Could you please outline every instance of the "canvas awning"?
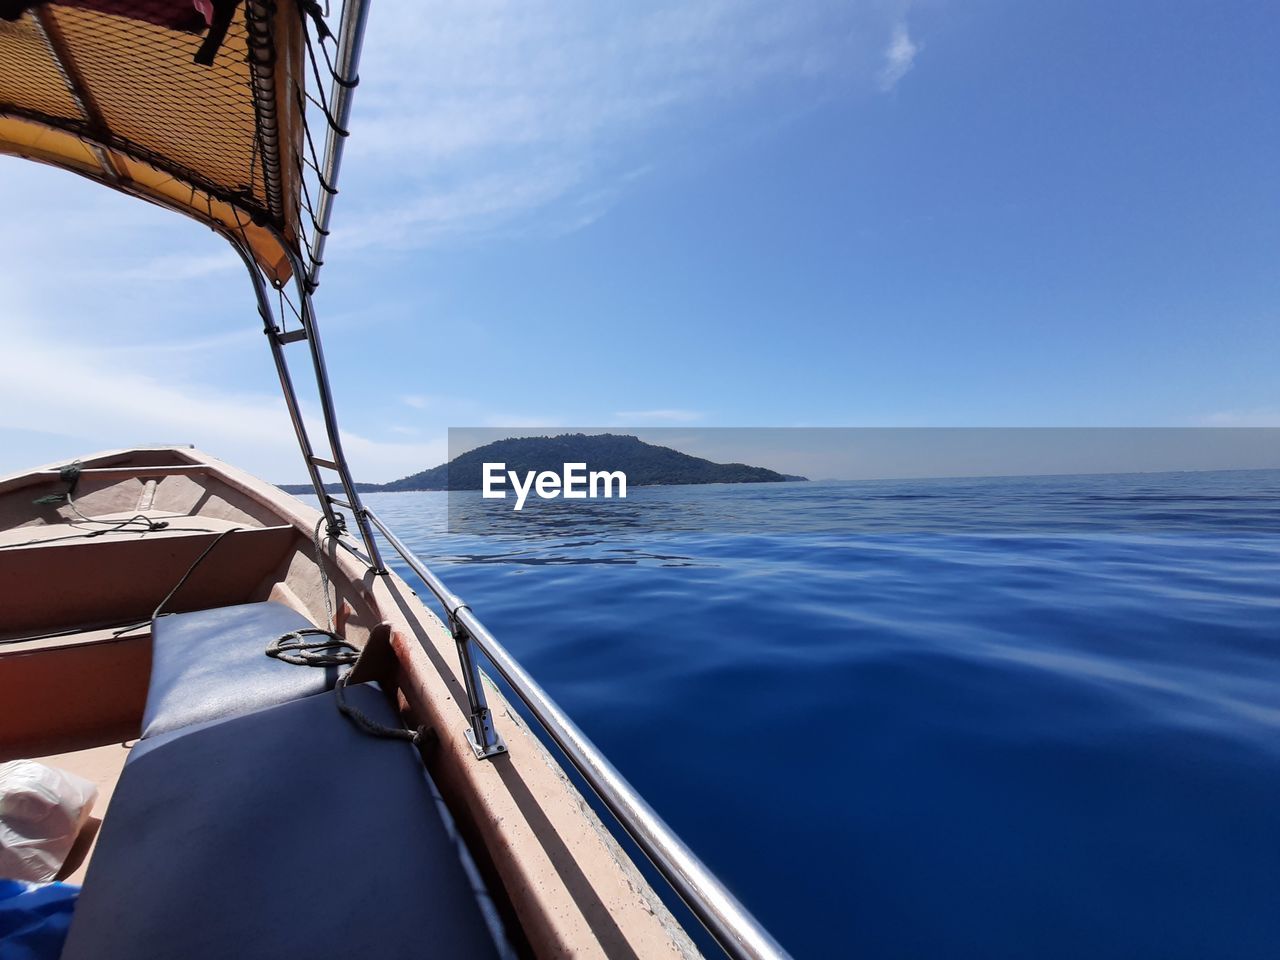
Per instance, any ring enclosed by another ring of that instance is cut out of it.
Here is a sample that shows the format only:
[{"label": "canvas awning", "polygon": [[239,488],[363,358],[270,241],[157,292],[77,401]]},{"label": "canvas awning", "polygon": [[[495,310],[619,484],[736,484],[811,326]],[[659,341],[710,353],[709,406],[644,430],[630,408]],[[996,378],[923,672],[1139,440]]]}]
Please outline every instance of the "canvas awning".
[{"label": "canvas awning", "polygon": [[301,257],[302,217],[306,216],[301,175],[305,130],[306,28],[300,3],[287,0],[0,0],[0,152],[52,164],[187,214],[223,232],[239,236],[268,277],[279,285],[292,275],[288,252]]}]

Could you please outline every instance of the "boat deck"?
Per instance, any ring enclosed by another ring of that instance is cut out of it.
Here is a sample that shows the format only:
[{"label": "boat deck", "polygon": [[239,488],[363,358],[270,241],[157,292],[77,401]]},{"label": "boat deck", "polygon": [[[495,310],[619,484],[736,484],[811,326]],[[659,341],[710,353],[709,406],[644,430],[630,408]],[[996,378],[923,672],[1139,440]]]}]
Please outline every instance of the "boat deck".
[{"label": "boat deck", "polygon": [[[30,758],[89,778],[101,791],[85,831],[62,872],[62,879],[82,883],[91,859],[110,892],[112,836],[128,836],[129,782],[123,773],[133,740],[141,734],[153,665],[152,621],[158,608],[177,615],[274,600],[363,648],[377,632],[384,646],[369,659],[371,676],[397,695],[395,721],[438,732],[425,756],[428,771],[508,927],[534,956],[697,956],[697,950],[554,758],[493,687],[487,690],[491,713],[502,724],[508,752],[482,763],[463,734],[469,729],[468,697],[453,633],[396,573],[375,576],[364,559],[331,536],[317,549],[320,514],[281,491],[195,450],[166,448],[111,451],[81,459],[74,491],[64,463],[0,478],[0,585],[4,585],[5,621],[0,627],[0,760]],[[418,824],[417,804],[437,808],[414,777],[407,815]],[[171,524],[159,531],[110,527],[139,515]],[[187,782],[156,782],[186,804]],[[124,831],[98,831],[109,809]],[[325,777],[323,783],[358,789],[364,781]],[[131,856],[117,850],[116,868],[130,871]],[[273,819],[259,832],[269,836],[279,825]],[[206,860],[221,862],[215,843]]]},{"label": "boat deck", "polygon": [[[226,519],[204,515],[194,516],[153,509],[115,512],[92,516],[92,522],[76,519],[67,522],[34,524],[0,530],[0,548],[34,547],[83,539],[107,541],[138,540],[151,540],[197,533],[218,533],[245,525]],[[121,524],[140,517],[152,522],[162,522],[169,525],[159,530],[146,529],[140,522],[113,530],[111,524]]]},{"label": "boat deck", "polygon": [[[102,513],[87,521],[77,517],[60,524],[31,524],[0,531],[0,548],[40,547],[44,545],[84,539],[93,540],[150,540],[189,534],[218,534],[244,525],[218,517],[195,516],[157,509],[126,509],[110,513]],[[126,526],[128,521],[136,521],[141,517],[155,524],[167,524],[159,530],[149,530],[138,521]],[[113,525],[120,525],[118,529],[113,529]]]},{"label": "boat deck", "polygon": [[90,818],[69,855],[57,879],[76,884],[82,883],[97,840],[98,833],[133,742],[111,742],[69,751],[30,758],[45,765],[67,771],[89,780],[97,785],[99,793]]}]

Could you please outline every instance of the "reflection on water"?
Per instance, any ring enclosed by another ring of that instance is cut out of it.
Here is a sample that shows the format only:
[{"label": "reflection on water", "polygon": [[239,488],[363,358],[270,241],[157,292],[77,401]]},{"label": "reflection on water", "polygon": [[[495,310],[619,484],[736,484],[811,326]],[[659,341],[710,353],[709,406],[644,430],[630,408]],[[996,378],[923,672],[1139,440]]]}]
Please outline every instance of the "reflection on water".
[{"label": "reflection on water", "polygon": [[378,494],[369,503],[469,603],[680,833],[799,957],[1272,958],[1280,938],[1280,477],[1277,472],[1223,473],[633,489],[626,501],[531,502],[523,512],[469,494]]},{"label": "reflection on water", "polygon": [[631,487],[628,499],[563,500],[529,499],[521,511],[514,511],[512,499],[482,499],[478,491],[459,491],[420,502],[419,524],[439,524],[442,510],[451,533],[504,537],[519,541],[583,537],[677,534],[703,532],[744,534],[831,533],[1042,533],[1047,531],[1158,532],[1163,526],[1181,534],[1202,530],[1215,535],[1232,526],[1259,532],[1280,530],[1280,490],[1275,471],[1234,471],[1210,474],[1123,475],[765,484],[697,487]]}]

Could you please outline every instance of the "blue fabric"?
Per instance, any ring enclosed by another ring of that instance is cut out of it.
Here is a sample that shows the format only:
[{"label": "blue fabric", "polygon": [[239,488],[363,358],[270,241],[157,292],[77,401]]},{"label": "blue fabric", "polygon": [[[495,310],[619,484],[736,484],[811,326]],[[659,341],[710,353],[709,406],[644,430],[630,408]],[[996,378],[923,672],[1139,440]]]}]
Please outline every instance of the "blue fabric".
[{"label": "blue fabric", "polygon": [[80,890],[78,886],[60,883],[31,883],[23,881],[0,879],[0,959],[5,960],[56,960],[60,957]]}]

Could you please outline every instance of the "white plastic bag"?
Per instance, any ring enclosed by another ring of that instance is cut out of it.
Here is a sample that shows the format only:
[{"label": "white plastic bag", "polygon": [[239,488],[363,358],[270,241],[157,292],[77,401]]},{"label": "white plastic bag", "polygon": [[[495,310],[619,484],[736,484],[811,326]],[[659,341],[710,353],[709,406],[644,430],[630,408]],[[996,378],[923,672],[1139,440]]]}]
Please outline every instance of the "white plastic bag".
[{"label": "white plastic bag", "polygon": [[55,878],[91,813],[99,792],[95,784],[77,775],[28,760],[19,760],[0,764],[0,877],[38,882],[48,881]]}]

